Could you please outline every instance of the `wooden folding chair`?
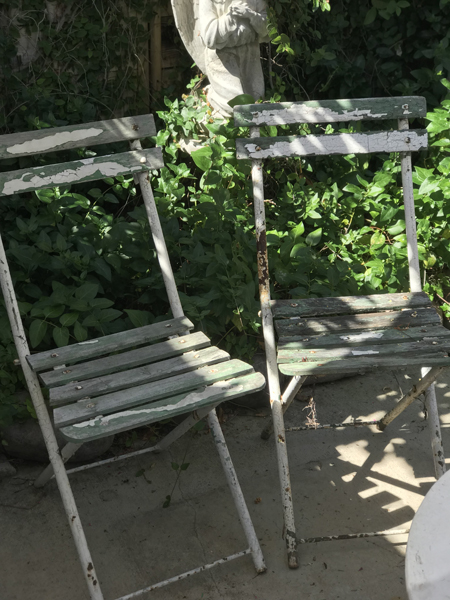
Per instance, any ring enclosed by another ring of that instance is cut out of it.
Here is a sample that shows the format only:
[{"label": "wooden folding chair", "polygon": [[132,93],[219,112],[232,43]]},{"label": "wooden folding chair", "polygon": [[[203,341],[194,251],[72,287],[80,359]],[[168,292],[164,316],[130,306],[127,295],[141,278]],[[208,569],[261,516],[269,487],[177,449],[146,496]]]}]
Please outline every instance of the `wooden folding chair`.
[{"label": "wooden folding chair", "polygon": [[[5,136],[0,137],[0,158],[26,156],[128,140],[131,151],[20,170],[0,174],[0,197],[132,173],[140,186],[172,311],[172,318],[162,322],[31,355],[27,342],[3,244],[0,238],[0,271],[1,285],[18,354],[48,451],[50,464],[35,483],[40,487],[54,475],[61,494],[91,598],[99,600],[103,597],[67,475],[81,468],[65,471],[64,463],[85,442],[183,414],[191,414],[160,442],[146,451],[161,451],[206,416],[245,534],[249,548],[123,597],[128,599],[227,561],[251,553],[257,573],[265,570],[264,559],[214,408],[223,401],[262,389],[265,384],[264,377],[240,360],[229,360],[229,354],[211,346],[209,339],[201,332],[189,334],[194,325],[183,314],[147,171],[164,167],[161,148],[142,149],[139,139],[156,135],[153,116],[140,116]],[[39,382],[48,387],[54,423],[68,443],[60,453]],[[91,467],[109,463],[118,459],[108,459],[86,466]],[[139,451],[118,458],[131,457],[144,451]]]},{"label": "wooden folding chair", "polygon": [[[411,158],[411,152],[427,148],[427,132],[423,130],[409,130],[409,119],[426,116],[426,101],[420,97],[401,97],[250,105],[234,107],[234,125],[250,128],[250,138],[236,140],[237,158],[251,159],[261,308],[271,404],[280,477],[289,567],[298,567],[297,546],[283,414],[293,400],[308,375],[322,375],[388,369],[421,367],[421,379],[377,424],[381,431],[416,398],[425,392],[429,418],[436,478],[445,472],[445,463],[433,381],[449,365],[450,332],[442,326],[439,317],[421,286],[414,206]],[[365,154],[400,151],[408,253],[410,288],[406,293],[348,297],[271,300],[264,200],[263,160],[304,156]],[[386,130],[367,133],[335,133],[328,135],[298,135],[290,137],[260,137],[260,126],[266,126],[393,120],[398,122],[397,130]],[[278,370],[293,379],[281,395]],[[279,336],[277,349],[275,339],[275,328]],[[262,436],[267,438],[271,430],[266,429]]]}]

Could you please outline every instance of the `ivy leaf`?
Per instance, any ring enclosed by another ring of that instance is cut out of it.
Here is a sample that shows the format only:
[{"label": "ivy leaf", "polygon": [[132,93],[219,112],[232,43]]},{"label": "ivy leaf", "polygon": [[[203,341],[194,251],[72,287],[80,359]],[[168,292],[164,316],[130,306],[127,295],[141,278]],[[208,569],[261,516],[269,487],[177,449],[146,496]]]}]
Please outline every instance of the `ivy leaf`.
[{"label": "ivy leaf", "polygon": [[253,96],[249,94],[242,94],[235,97],[228,102],[228,105],[233,108],[234,106],[250,104],[254,104],[255,100]]},{"label": "ivy leaf", "polygon": [[212,157],[212,149],[208,146],[199,149],[192,152],[191,156],[195,163],[197,167],[203,171],[207,171],[211,168],[212,164],[211,155]]},{"label": "ivy leaf", "polygon": [[145,326],[149,324],[151,314],[147,311],[125,309],[124,312],[126,312],[132,323],[135,327],[140,327]]},{"label": "ivy leaf", "polygon": [[363,23],[366,26],[371,24],[375,19],[377,15],[377,11],[375,7],[376,6],[372,6],[367,13]]},{"label": "ivy leaf", "polygon": [[37,347],[40,343],[44,337],[47,331],[48,323],[45,321],[38,319],[32,321],[29,331],[30,342],[33,348]]},{"label": "ivy leaf", "polygon": [[318,228],[309,234],[308,235],[305,240],[307,245],[313,246],[318,245],[322,237],[322,228]]},{"label": "ivy leaf", "polygon": [[77,321],[75,324],[74,329],[74,333],[75,337],[78,342],[82,342],[86,340],[87,338],[87,330]]},{"label": "ivy leaf", "polygon": [[77,320],[79,315],[78,316],[78,313],[71,312],[73,313],[68,313],[64,314],[59,318],[60,322],[63,327],[69,327],[73,325]]},{"label": "ivy leaf", "polygon": [[68,345],[69,339],[69,331],[67,327],[55,327],[53,330],[53,338],[58,347],[62,347]]}]

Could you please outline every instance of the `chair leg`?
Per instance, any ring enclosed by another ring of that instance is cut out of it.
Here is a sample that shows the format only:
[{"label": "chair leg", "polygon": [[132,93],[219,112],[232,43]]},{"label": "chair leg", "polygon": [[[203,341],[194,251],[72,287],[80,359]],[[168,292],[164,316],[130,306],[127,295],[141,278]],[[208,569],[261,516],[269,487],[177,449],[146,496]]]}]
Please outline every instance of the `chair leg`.
[{"label": "chair leg", "polygon": [[[54,474],[54,470],[51,462],[42,472],[35,481],[33,485],[37,488],[44,487],[48,481],[52,478]],[[61,451],[61,457],[64,464],[75,454],[82,444],[75,444],[70,442],[65,445]]]},{"label": "chair leg", "polygon": [[[307,377],[308,376],[294,376],[291,380],[282,396],[282,410],[284,415],[292,403],[297,393],[298,393]],[[273,432],[273,420],[271,420],[261,432],[261,438],[264,440],[268,440]]]},{"label": "chair leg", "polygon": [[227,480],[239,517],[242,526],[251,552],[255,568],[258,573],[266,572],[266,567],[261,548],[240,486],[225,440],[222,430],[219,423],[215,409],[208,413],[208,422]]},{"label": "chair leg", "polygon": [[390,411],[379,421],[377,426],[380,431],[384,431],[385,428],[400,414],[421,394],[426,392],[429,387],[434,384],[434,382],[440,374],[444,371],[446,367],[435,367],[430,369],[425,369],[421,380],[415,385],[411,389],[406,395],[404,395],[391,411]]},{"label": "chair leg", "polygon": [[445,458],[441,432],[440,423],[437,405],[435,389],[435,385],[433,384],[425,391],[425,397],[426,407],[428,414],[429,425],[431,437],[431,441],[436,479],[439,479],[446,471]]}]

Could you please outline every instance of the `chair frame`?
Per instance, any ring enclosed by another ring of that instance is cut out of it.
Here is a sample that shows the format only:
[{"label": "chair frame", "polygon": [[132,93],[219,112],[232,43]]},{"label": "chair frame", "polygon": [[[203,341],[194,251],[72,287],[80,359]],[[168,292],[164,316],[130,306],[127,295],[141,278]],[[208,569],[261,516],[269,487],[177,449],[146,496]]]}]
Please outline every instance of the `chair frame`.
[{"label": "chair frame", "polygon": [[[132,117],[10,135],[0,137],[0,158],[28,155],[118,141],[129,140],[131,152],[90,159],[63,164],[66,170],[62,175],[60,164],[0,174],[0,197],[19,191],[32,191],[80,181],[89,181],[119,174],[134,173],[135,183],[140,186],[170,305],[174,318],[184,317],[147,170],[164,167],[161,148],[142,150],[140,138],[157,135],[152,115],[143,115],[138,117]],[[0,235],[0,282],[18,355],[49,456],[50,464],[36,480],[35,485],[39,488],[55,476],[91,599],[100,600],[104,598],[69,481],[68,474],[111,463],[148,452],[161,452],[202,419],[206,417],[248,544],[247,549],[116,599],[127,600],[239,557],[251,554],[257,574],[267,570],[260,546],[215,410],[222,400],[195,411],[156,445],[146,449],[67,470],[64,463],[77,451],[81,444],[70,442],[60,451],[38,377],[27,360],[30,353],[2,240]]]},{"label": "chair frame", "polygon": [[[297,541],[286,440],[286,433],[283,415],[294,399],[307,377],[302,375],[294,375],[282,395],[280,388],[274,322],[270,292],[269,265],[266,238],[266,222],[264,201],[263,158],[337,154],[341,155],[376,152],[400,152],[406,227],[410,286],[411,292],[422,292],[419,261],[413,191],[411,151],[427,147],[427,131],[409,131],[409,118],[426,116],[426,101],[420,97],[399,97],[281,103],[275,104],[266,103],[234,107],[234,121],[236,126],[250,128],[250,138],[238,138],[236,142],[237,159],[251,159],[260,301],[272,416],[272,422],[262,433],[263,439],[267,439],[274,428],[283,509],[285,538],[289,568],[298,568]],[[377,425],[381,431],[422,393],[425,393],[436,479],[445,472],[445,461],[434,384],[436,379],[446,367],[422,367],[420,381],[377,423],[355,423],[354,425]],[[389,144],[383,142],[382,136],[379,145],[375,134],[370,140],[362,134],[333,134],[329,136],[300,136],[295,138],[260,137],[260,127],[293,124],[339,123],[366,120],[378,121],[396,118],[399,130],[388,134]],[[344,539],[394,533],[384,532],[302,539],[302,543],[327,539]],[[318,137],[323,141],[325,147],[321,148]],[[291,430],[307,429],[307,427],[298,427]]]}]

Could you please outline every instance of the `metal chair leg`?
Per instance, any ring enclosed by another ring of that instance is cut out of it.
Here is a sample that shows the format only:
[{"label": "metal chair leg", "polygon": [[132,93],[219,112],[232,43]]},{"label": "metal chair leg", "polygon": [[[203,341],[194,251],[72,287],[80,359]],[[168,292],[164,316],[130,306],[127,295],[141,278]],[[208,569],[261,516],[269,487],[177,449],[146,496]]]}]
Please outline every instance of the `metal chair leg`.
[{"label": "metal chair leg", "polygon": [[[44,487],[48,481],[52,478],[54,474],[54,470],[51,462],[42,472],[34,482],[34,487],[39,488]],[[75,454],[82,444],[76,444],[69,442],[71,443],[66,444],[61,451],[61,457],[64,464]]]},{"label": "metal chair leg", "polygon": [[[433,383],[425,392],[425,397],[426,407],[428,414],[429,425],[431,437],[431,441],[436,479],[439,479],[446,471],[445,457],[442,439],[440,423],[437,405],[435,389],[435,385]],[[430,369],[423,369],[423,375]]]},{"label": "metal chair leg", "polygon": [[251,552],[255,568],[258,573],[262,573],[266,571],[266,567],[260,545],[239,483],[218,419],[214,408],[208,415],[208,422],[227,480],[239,517],[242,526]]}]

